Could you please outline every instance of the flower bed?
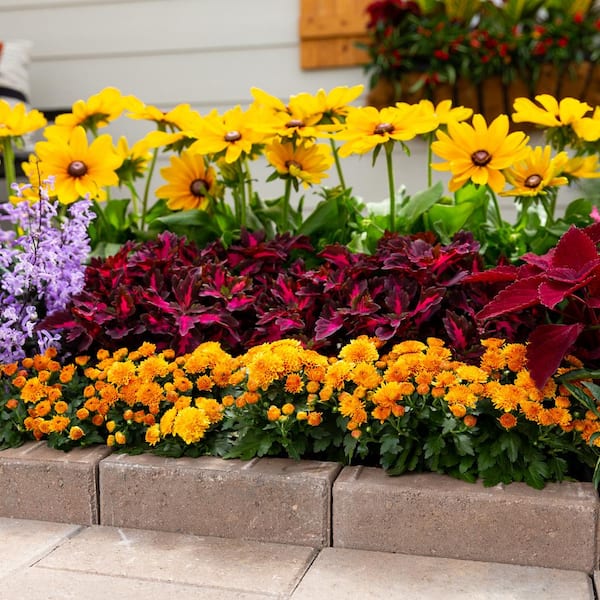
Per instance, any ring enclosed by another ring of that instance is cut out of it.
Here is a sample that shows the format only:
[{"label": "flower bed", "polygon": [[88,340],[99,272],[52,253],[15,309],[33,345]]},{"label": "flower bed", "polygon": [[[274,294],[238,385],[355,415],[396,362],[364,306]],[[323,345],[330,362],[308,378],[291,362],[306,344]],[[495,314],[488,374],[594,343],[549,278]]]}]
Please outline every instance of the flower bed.
[{"label": "flower bed", "polygon": [[[432,471],[488,485],[523,481],[539,489],[549,481],[600,479],[597,450],[600,439],[598,370],[599,218],[592,194],[573,201],[562,216],[556,213],[559,188],[598,177],[599,118],[590,106],[571,97],[560,102],[548,95],[515,101],[514,123],[527,122],[545,126],[549,144],[531,149],[525,132],[510,130],[507,114],[489,123],[468,108],[426,102],[383,109],[350,106],[360,87],[292,96],[287,104],[255,88],[252,107],[201,116],[183,104],[167,114],[110,88],[73,106],[73,112],[57,118],[24,168],[32,185],[15,188],[15,207],[5,211],[14,229],[3,235],[0,258],[5,330],[18,330],[22,343],[5,348],[0,373],[0,445],[44,439],[57,450],[102,443],[128,453],[150,452],[169,457],[210,455],[231,458],[282,456],[382,467],[390,474]],[[439,183],[411,198],[396,189],[392,151],[420,135],[440,159],[425,168],[451,171],[448,196]],[[372,152],[374,160],[383,154],[390,195],[384,206],[364,206],[344,183],[342,158]],[[124,139],[114,148],[110,136],[97,130],[124,113],[158,127],[130,148]],[[252,188],[251,161],[262,155],[284,189],[278,200],[262,201]],[[320,190],[323,199],[308,216],[292,204],[292,190],[319,184],[334,165],[341,185]],[[155,204],[150,204],[147,184],[141,197],[134,183],[142,176],[150,182],[159,147],[172,154]],[[40,123],[38,115],[6,110],[5,148]],[[514,225],[503,220],[497,195],[515,196],[520,211]],[[56,261],[56,238],[67,261],[61,271],[48,267]],[[116,199],[114,190],[127,190],[128,198]]]}]

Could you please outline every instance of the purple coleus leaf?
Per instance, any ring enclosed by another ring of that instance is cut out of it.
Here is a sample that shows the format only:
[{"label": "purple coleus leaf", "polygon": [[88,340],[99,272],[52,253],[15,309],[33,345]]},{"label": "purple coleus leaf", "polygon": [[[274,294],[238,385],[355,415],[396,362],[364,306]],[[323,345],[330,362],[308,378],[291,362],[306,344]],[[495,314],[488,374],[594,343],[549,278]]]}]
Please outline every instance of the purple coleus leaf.
[{"label": "purple coleus leaf", "polygon": [[317,321],[315,327],[315,340],[319,341],[329,337],[342,328],[344,324],[344,319],[342,315],[333,311],[331,308],[327,307],[327,310],[324,311],[325,314],[321,315]]}]

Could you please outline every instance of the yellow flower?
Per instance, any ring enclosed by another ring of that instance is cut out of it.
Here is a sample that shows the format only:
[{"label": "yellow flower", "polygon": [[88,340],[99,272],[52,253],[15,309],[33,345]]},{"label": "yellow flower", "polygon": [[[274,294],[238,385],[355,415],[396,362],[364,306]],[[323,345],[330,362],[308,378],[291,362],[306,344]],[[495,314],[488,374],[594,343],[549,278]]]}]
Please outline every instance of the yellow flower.
[{"label": "yellow flower", "polygon": [[281,411],[284,415],[288,416],[294,413],[295,409],[295,408],[294,404],[290,403],[286,403],[282,406]]},{"label": "yellow flower", "polygon": [[563,173],[571,177],[580,178],[596,178],[600,177],[599,159],[598,155],[586,156],[576,156],[569,159],[563,168]]},{"label": "yellow flower", "polygon": [[0,99],[0,138],[11,137],[19,137],[37,130],[45,126],[47,122],[44,116],[40,111],[34,110],[26,111],[25,103],[19,102],[12,106],[6,101]]},{"label": "yellow flower", "polygon": [[554,96],[547,94],[535,95],[536,104],[528,98],[524,97],[516,98],[513,104],[514,112],[511,119],[516,123],[527,122],[550,128],[576,124],[587,112],[591,110],[591,106],[574,98],[564,98],[559,102]]},{"label": "yellow flower", "polygon": [[[346,116],[348,112],[350,103],[357,99],[362,93],[364,89],[364,85],[361,84],[350,87],[346,86],[339,86],[332,89],[328,92],[323,89],[319,89],[314,97],[317,111],[321,114],[321,122],[324,118],[329,121],[334,122],[338,121]],[[299,94],[300,97],[305,94]]]},{"label": "yellow flower", "polygon": [[342,158],[353,154],[363,154],[372,150],[377,146],[392,141],[407,141],[413,139],[416,135],[434,129],[436,121],[432,125],[431,121],[422,121],[418,113],[418,106],[404,104],[396,107],[385,107],[380,111],[373,107],[351,107],[348,112],[344,129],[338,133],[331,135],[334,139],[346,142],[339,147],[339,154]]},{"label": "yellow flower", "polygon": [[429,100],[423,99],[418,102],[419,111],[428,116],[437,120],[438,124],[442,125],[446,125],[451,121],[460,122],[471,118],[473,111],[471,108],[467,108],[463,106],[453,107],[450,99],[440,101],[436,106]]},{"label": "yellow flower", "polygon": [[365,405],[363,401],[355,396],[346,392],[342,392],[339,397],[339,409],[342,416],[349,418],[354,424],[359,425],[367,421],[367,415],[365,409]]},{"label": "yellow flower", "polygon": [[152,156],[149,151],[149,147],[144,139],[137,141],[130,147],[126,136],[121,136],[118,141],[115,149],[122,161],[122,163],[118,170],[120,183],[128,182],[144,176],[148,164]]},{"label": "yellow flower", "polygon": [[176,407],[173,407],[166,411],[160,420],[159,427],[160,425],[160,431],[162,435],[172,434],[174,421],[178,411]]},{"label": "yellow flower", "polygon": [[160,429],[158,424],[154,424],[146,430],[145,441],[151,446],[155,446],[160,440]]},{"label": "yellow flower", "polygon": [[382,377],[373,364],[361,362],[354,367],[351,374],[351,380],[357,385],[367,389],[373,389],[379,386],[382,381]]},{"label": "yellow flower", "polygon": [[272,422],[278,420],[281,415],[281,411],[280,408],[274,405],[270,405],[267,411],[267,419]]},{"label": "yellow flower", "polygon": [[286,142],[274,141],[265,148],[265,155],[270,164],[274,167],[280,175],[292,177],[300,182],[306,188],[313,184],[320,183],[322,179],[328,177],[327,172],[333,164],[333,157],[330,147],[324,144],[318,144],[306,145],[302,143],[298,145],[292,142]]},{"label": "yellow flower", "polygon": [[78,440],[85,436],[85,433],[81,427],[77,426],[74,426],[70,428],[69,433],[69,438],[72,440]]},{"label": "yellow flower", "polygon": [[55,127],[66,131],[70,131],[80,126],[92,132],[96,132],[97,128],[106,126],[121,115],[124,109],[129,106],[129,102],[136,101],[130,97],[124,97],[119,90],[113,87],[108,87],[91,96],[86,100],[77,100],[72,106],[71,112],[56,117],[55,122]]},{"label": "yellow flower", "polygon": [[526,153],[528,137],[522,132],[509,133],[509,124],[507,115],[500,115],[488,126],[483,116],[477,113],[472,120],[472,124],[448,122],[448,134],[440,130],[436,132],[437,140],[431,144],[432,151],[447,162],[431,164],[434,169],[452,172],[452,177],[448,186],[450,191],[456,191],[469,181],[481,185],[487,185],[495,192],[501,191],[506,183],[502,171],[524,157]]},{"label": "yellow flower", "polygon": [[376,362],[379,358],[379,354],[375,342],[366,336],[362,335],[348,343],[340,350],[339,357],[344,360],[354,363],[367,362]]},{"label": "yellow flower", "polygon": [[163,131],[167,129],[180,131],[197,129],[201,124],[203,119],[198,112],[191,108],[189,104],[185,103],[179,104],[169,111],[164,111],[154,106],[145,104],[138,100],[137,102],[131,102],[128,107],[129,111],[126,116],[134,120],[145,120],[154,122]]},{"label": "yellow flower", "polygon": [[161,174],[168,183],[156,189],[156,196],[167,199],[167,206],[172,210],[190,210],[194,209],[205,210],[209,208],[211,200],[219,194],[219,189],[215,170],[211,167],[207,167],[205,159],[202,155],[191,151],[184,151],[180,156],[172,155],[170,161],[170,166],[160,169]]},{"label": "yellow flower", "polygon": [[186,444],[192,444],[197,442],[204,437],[206,431],[210,425],[210,420],[206,413],[203,409],[189,406],[184,408],[178,412],[173,424],[173,434],[178,436],[183,439]]},{"label": "yellow flower", "polygon": [[124,445],[125,444],[127,440],[126,436],[123,432],[119,431],[116,431],[114,435],[114,439],[116,443],[120,445]]},{"label": "yellow flower", "polygon": [[115,362],[107,369],[106,378],[109,383],[112,383],[118,386],[122,386],[127,384],[134,379],[136,372],[136,367],[132,362],[128,361],[124,362]]},{"label": "yellow flower", "polygon": [[211,424],[216,423],[222,420],[223,416],[223,406],[217,401],[213,399],[201,397],[195,400],[196,407],[202,409],[206,414]]},{"label": "yellow flower", "polygon": [[107,193],[105,187],[118,184],[118,176],[115,171],[121,164],[121,159],[115,151],[112,144],[112,138],[106,134],[98,137],[89,144],[86,135],[85,130],[81,127],[77,127],[66,137],[55,137],[46,141],[38,142],[35,147],[35,151],[43,167],[43,172],[55,177],[54,185],[56,194],[60,203],[69,204],[88,195],[92,198],[99,200],[105,200]]},{"label": "yellow flower", "polygon": [[190,148],[191,153],[210,154],[216,154],[224,152],[225,163],[232,163],[239,159],[242,154],[252,155],[254,145],[261,143],[264,139],[264,134],[258,131],[254,119],[254,112],[248,111],[244,112],[239,105],[221,115],[215,110],[205,117],[200,130],[197,134],[198,138]]},{"label": "yellow flower", "polygon": [[501,192],[501,196],[536,196],[546,194],[548,188],[556,187],[568,184],[568,179],[560,175],[569,160],[568,153],[562,152],[551,158],[551,146],[542,147],[538,146],[534,149],[529,147],[528,152],[521,161],[515,164],[505,172],[506,180],[512,185],[513,189]]},{"label": "yellow flower", "polygon": [[304,384],[300,375],[296,373],[290,373],[286,378],[284,389],[287,393],[297,394],[301,392],[304,388]]}]

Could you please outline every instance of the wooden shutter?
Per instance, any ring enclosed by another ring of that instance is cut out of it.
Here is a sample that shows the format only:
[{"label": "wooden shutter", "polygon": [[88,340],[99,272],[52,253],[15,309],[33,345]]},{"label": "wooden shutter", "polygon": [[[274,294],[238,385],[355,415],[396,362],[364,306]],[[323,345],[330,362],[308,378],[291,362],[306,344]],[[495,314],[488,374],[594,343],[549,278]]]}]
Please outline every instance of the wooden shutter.
[{"label": "wooden shutter", "polygon": [[372,0],[300,0],[300,43],[301,65],[302,69],[313,69],[361,65],[369,61],[364,51],[356,47],[356,41],[367,41],[366,30],[368,19],[365,9]]}]

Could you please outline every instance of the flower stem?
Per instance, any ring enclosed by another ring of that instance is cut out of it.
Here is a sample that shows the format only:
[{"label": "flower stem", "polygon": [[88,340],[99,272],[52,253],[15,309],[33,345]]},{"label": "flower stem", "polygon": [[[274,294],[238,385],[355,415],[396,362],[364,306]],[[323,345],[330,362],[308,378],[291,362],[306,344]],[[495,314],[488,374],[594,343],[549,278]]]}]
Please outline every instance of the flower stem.
[{"label": "flower stem", "polygon": [[152,157],[146,180],[142,202],[142,209],[140,219],[139,227],[140,231],[145,231],[145,222],[147,214],[148,208],[148,204],[149,194],[152,177],[155,167],[157,160],[158,152],[158,148],[154,148]]},{"label": "flower stem", "polygon": [[330,138],[330,142],[332,149],[333,155],[335,163],[336,169],[340,183],[343,189],[346,190],[346,185],[342,169],[337,147],[334,140]]},{"label": "flower stem", "polygon": [[289,211],[290,200],[292,181],[291,176],[285,179],[285,190],[283,202],[282,221],[283,231],[279,233],[282,233],[288,231],[288,227]]},{"label": "flower stem", "polygon": [[428,150],[427,169],[427,182],[428,188],[432,186],[432,166],[433,154],[432,149],[433,133],[430,133],[427,137]]},{"label": "flower stem", "polygon": [[389,228],[390,232],[394,232],[396,223],[396,194],[394,178],[392,158],[393,150],[393,143],[387,143],[385,146],[386,162],[388,179],[389,195],[390,195],[389,202]]},{"label": "flower stem", "polygon": [[492,189],[488,186],[488,189],[491,196],[494,210],[498,223],[499,226],[502,225],[503,221],[500,209],[496,195]]},{"label": "flower stem", "polygon": [[14,150],[10,136],[4,136],[2,148],[4,161],[4,170],[7,193],[7,198],[10,198],[12,191],[12,184],[16,182],[16,174]]},{"label": "flower stem", "polygon": [[245,154],[243,162],[244,172],[244,176],[247,187],[247,197],[249,205],[253,207],[253,187],[252,180],[249,163],[247,154],[246,156]]}]

